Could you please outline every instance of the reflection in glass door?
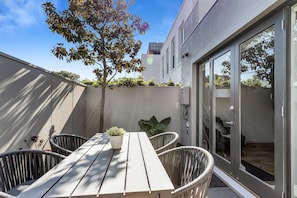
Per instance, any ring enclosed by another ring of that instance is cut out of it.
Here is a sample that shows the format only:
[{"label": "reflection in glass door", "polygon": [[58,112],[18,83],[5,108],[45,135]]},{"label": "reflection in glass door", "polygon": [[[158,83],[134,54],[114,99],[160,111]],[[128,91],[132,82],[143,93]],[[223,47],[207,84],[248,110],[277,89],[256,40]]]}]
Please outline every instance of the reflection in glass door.
[{"label": "reflection in glass door", "polygon": [[207,62],[202,64],[199,68],[199,80],[200,78],[199,85],[200,85],[199,90],[199,109],[201,109],[201,111],[199,111],[199,122],[199,129],[202,139],[202,143],[199,144],[208,151],[212,146],[211,136],[210,131],[210,113],[211,107],[210,109],[211,104],[210,101],[211,97],[210,90],[210,64],[211,63]]},{"label": "reflection in glass door", "polygon": [[233,120],[232,115],[230,109],[231,106],[230,93],[231,58],[231,51],[229,51],[213,60],[213,70],[214,74],[213,79],[213,93],[215,101],[214,108],[215,114],[213,118],[213,132],[215,139],[215,143],[213,149],[218,155],[224,158],[230,162],[230,140],[231,142],[230,126],[227,125],[231,123],[231,120]]},{"label": "reflection in glass door", "polygon": [[274,143],[274,108],[274,41],[275,33],[274,26],[272,26],[261,32],[244,42],[240,46],[240,66],[241,72],[240,76],[241,88],[241,123],[240,127],[241,135],[241,162],[243,170],[249,174],[271,185],[274,185]]}]

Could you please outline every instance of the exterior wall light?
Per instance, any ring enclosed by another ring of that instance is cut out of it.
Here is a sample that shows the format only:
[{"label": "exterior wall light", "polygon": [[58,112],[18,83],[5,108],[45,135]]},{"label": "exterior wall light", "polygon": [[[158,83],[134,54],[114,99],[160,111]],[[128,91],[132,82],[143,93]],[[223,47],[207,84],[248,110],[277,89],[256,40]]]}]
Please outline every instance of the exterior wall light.
[{"label": "exterior wall light", "polygon": [[187,52],[183,54],[182,57],[183,59],[189,56],[189,53]]}]

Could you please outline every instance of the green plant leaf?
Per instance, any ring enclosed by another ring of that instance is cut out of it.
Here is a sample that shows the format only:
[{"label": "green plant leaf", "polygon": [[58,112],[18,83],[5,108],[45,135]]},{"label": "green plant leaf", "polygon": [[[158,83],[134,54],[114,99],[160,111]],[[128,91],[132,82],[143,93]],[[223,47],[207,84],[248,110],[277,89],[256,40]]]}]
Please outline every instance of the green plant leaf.
[{"label": "green plant leaf", "polygon": [[171,117],[168,117],[159,122],[167,126],[167,124],[168,126],[171,120]]},{"label": "green plant leaf", "polygon": [[149,121],[150,122],[154,124],[157,124],[158,122],[158,121],[155,116],[152,116]]},{"label": "green plant leaf", "polygon": [[158,122],[157,118],[154,116],[152,116],[149,120],[145,120],[141,119],[138,123],[141,129],[141,130],[145,131],[148,135],[149,136],[155,135],[165,131],[165,130],[169,124],[171,120],[170,116],[164,119],[160,122]]}]

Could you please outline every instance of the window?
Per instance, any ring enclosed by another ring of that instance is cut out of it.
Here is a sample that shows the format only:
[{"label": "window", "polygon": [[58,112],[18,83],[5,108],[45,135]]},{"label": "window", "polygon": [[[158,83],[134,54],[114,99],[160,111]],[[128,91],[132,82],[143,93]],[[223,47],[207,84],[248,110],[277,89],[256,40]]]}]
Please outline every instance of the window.
[{"label": "window", "polygon": [[169,50],[167,47],[166,52],[166,74],[170,73],[169,72]]},{"label": "window", "polygon": [[174,69],[175,67],[175,38],[173,38],[171,42],[171,54],[172,60],[171,69]]},{"label": "window", "polygon": [[183,21],[179,28],[179,35],[180,43],[181,45],[184,41],[184,23]]},{"label": "window", "polygon": [[177,58],[178,56],[178,62],[182,61],[181,60],[181,46],[184,41],[184,34],[183,25],[183,21],[179,27],[179,31],[178,42],[178,53]]},{"label": "window", "polygon": [[165,71],[164,73],[165,67],[164,60],[164,56],[162,56],[162,77],[166,76],[165,75]]}]

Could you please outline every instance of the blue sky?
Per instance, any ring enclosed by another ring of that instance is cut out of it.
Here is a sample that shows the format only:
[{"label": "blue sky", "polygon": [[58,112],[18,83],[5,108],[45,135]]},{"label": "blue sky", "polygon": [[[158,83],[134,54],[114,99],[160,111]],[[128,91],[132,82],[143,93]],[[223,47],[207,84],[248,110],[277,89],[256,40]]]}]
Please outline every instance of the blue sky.
[{"label": "blue sky", "polygon": [[[79,74],[82,79],[87,79],[94,80],[95,76],[92,71],[95,67],[83,65],[81,62],[76,62],[66,63],[66,61],[58,60],[51,52],[51,50],[56,43],[65,41],[60,35],[52,33],[49,29],[45,21],[46,17],[40,5],[46,1],[44,0],[0,0],[0,51],[7,54],[35,65],[51,71],[59,71],[63,70],[73,72]],[[129,8],[130,12],[139,16],[145,21],[149,23],[150,27],[146,34],[137,36],[136,38],[142,41],[142,47],[138,55],[145,54],[148,48],[148,42],[164,42],[169,31],[177,15],[183,0],[134,0],[134,4]],[[67,0],[50,0],[59,10],[67,8]]]}]

